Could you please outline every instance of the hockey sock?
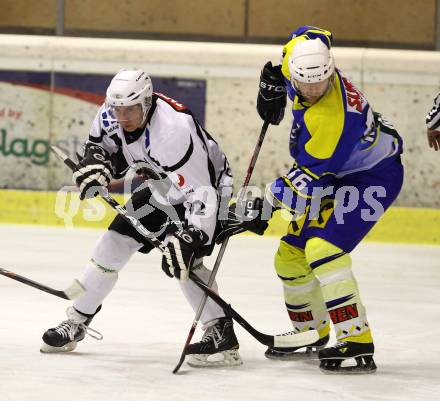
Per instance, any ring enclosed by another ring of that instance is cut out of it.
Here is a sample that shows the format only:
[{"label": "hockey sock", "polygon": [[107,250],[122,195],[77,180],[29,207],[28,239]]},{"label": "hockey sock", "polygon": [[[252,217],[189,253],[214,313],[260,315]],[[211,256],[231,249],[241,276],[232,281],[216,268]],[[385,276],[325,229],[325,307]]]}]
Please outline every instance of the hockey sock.
[{"label": "hockey sock", "polygon": [[[196,286],[191,280],[184,282],[178,280],[181,289],[183,293],[195,312],[196,312],[204,295],[203,291]],[[202,313],[200,320],[204,326],[209,325],[209,322],[225,316],[223,310],[209,298],[208,299]],[[202,265],[192,271],[204,282],[207,283],[212,272]],[[212,287],[218,293],[218,287],[215,280]]]},{"label": "hockey sock", "polygon": [[73,306],[79,311],[86,314],[93,314],[102,303],[106,296],[110,293],[117,281],[118,277],[118,272],[126,264],[129,259],[142,245],[130,237],[123,235],[111,230],[109,230],[101,236],[96,245],[91,259],[86,268],[80,281],[86,289],[85,295],[74,302]]},{"label": "hockey sock", "polygon": [[281,241],[279,248],[275,257],[275,268],[279,278],[283,283],[284,297],[289,317],[295,330],[301,332],[311,329],[317,329],[321,338],[326,336],[330,331],[329,319],[319,283],[306,261],[304,251],[285,242]]},{"label": "hockey sock", "polygon": [[355,341],[356,336],[362,342],[372,342],[371,335],[366,315],[366,311],[361,301],[357,282],[352,273],[351,268],[351,257],[341,249],[322,239],[318,238],[313,238],[307,241],[306,250],[306,257],[308,262],[313,269],[320,282],[323,296],[326,303],[327,309],[336,330],[336,336],[338,340],[344,339],[348,337],[354,337],[350,340]]}]

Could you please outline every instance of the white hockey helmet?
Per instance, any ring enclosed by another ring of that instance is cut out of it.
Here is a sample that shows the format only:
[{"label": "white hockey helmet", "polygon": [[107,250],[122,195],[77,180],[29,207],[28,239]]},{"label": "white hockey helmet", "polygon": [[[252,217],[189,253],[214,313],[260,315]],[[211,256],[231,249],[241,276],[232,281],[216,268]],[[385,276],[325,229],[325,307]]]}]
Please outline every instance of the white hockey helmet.
[{"label": "white hockey helmet", "polygon": [[304,83],[315,83],[323,81],[332,76],[335,70],[334,59],[328,47],[318,38],[314,39],[306,40],[298,42],[293,49],[288,61],[289,70],[291,77],[291,81],[294,86],[294,81]]},{"label": "white hockey helmet", "polygon": [[143,115],[143,123],[145,120],[148,112],[151,106],[152,101],[153,87],[151,79],[146,72],[140,69],[122,69],[115,75],[107,89],[106,94],[106,103],[109,108],[116,107],[132,106],[137,104],[141,104]]}]

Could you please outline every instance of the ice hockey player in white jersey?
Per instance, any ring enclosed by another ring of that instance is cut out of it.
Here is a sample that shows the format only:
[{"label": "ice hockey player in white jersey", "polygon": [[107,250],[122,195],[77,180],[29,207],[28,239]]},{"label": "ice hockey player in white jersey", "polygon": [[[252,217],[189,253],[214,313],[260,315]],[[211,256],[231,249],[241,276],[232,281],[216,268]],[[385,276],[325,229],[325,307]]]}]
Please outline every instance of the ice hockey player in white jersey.
[{"label": "ice hockey player in white jersey", "polygon": [[[85,152],[78,165],[73,177],[80,190],[80,199],[95,197],[98,193],[99,186],[107,186],[111,179],[127,176],[134,164],[147,182],[134,192],[126,207],[129,212],[134,214],[146,228],[167,244],[167,250],[163,255],[162,268],[168,276],[177,278],[184,295],[196,311],[204,294],[188,277],[190,268],[206,283],[211,272],[202,264],[202,257],[211,253],[217,221],[217,214],[222,197],[229,198],[232,191],[232,176],[226,157],[218,145],[203,128],[188,109],[177,101],[159,93],[154,93],[151,78],[139,68],[119,71],[112,80],[107,90],[105,103],[100,108],[93,122],[89,137],[85,144]],[[82,277],[81,282],[86,289],[86,294],[74,302],[67,310],[67,319],[55,328],[48,329],[43,336],[42,352],[66,352],[74,350],[79,342],[88,334],[101,340],[101,335],[89,327],[94,316],[98,313],[105,298],[112,290],[118,278],[118,274],[135,252],[149,253],[154,247],[126,221],[119,214],[98,241]],[[232,322],[216,304],[209,299],[201,316],[205,331],[201,341],[188,347],[188,363],[197,366],[226,366],[242,364],[238,351],[239,345],[233,329]],[[156,189],[157,178],[165,176],[172,183],[166,191]]]},{"label": "ice hockey player in white jersey", "polygon": [[427,133],[428,144],[430,148],[432,148],[436,151],[440,151],[440,94],[438,94],[434,101],[434,105],[426,117]]}]

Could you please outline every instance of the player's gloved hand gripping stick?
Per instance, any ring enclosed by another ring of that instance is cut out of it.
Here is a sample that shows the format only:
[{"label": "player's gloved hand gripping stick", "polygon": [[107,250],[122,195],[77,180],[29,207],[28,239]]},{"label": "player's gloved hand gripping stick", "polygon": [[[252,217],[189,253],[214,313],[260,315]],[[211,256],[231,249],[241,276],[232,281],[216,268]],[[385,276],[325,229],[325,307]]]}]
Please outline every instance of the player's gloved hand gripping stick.
[{"label": "player's gloved hand gripping stick", "polygon": [[[243,185],[237,201],[237,205],[241,203],[246,193],[246,188],[248,185],[251,177],[261,148],[263,143],[266,132],[270,123],[269,119],[264,121],[253,155],[251,159]],[[186,355],[186,351],[196,330],[197,325],[206,303],[208,295],[206,291],[201,301],[186,340],[180,359],[172,373],[177,373],[184,361]],[[222,244],[217,257],[207,285],[208,288],[212,287],[214,281],[228,243],[229,237],[226,237]]]}]

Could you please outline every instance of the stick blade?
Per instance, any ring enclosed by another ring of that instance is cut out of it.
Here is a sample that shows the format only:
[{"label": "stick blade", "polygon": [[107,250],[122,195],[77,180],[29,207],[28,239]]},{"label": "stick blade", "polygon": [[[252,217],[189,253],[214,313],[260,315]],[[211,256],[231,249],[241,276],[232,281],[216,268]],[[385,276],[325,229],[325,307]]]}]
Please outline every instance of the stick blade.
[{"label": "stick blade", "polygon": [[172,372],[173,374],[177,374],[179,371],[183,363],[185,358],[185,354],[183,353],[178,363],[175,368],[174,368]]},{"label": "stick blade", "polygon": [[284,348],[297,347],[309,345],[319,340],[319,333],[315,330],[309,330],[309,331],[298,333],[291,332],[284,334],[274,336],[274,347]]},{"label": "stick blade", "polygon": [[76,279],[75,279],[69,287],[64,290],[64,292],[66,295],[68,299],[72,300],[78,298],[83,295],[85,294],[86,290],[82,284]]}]

